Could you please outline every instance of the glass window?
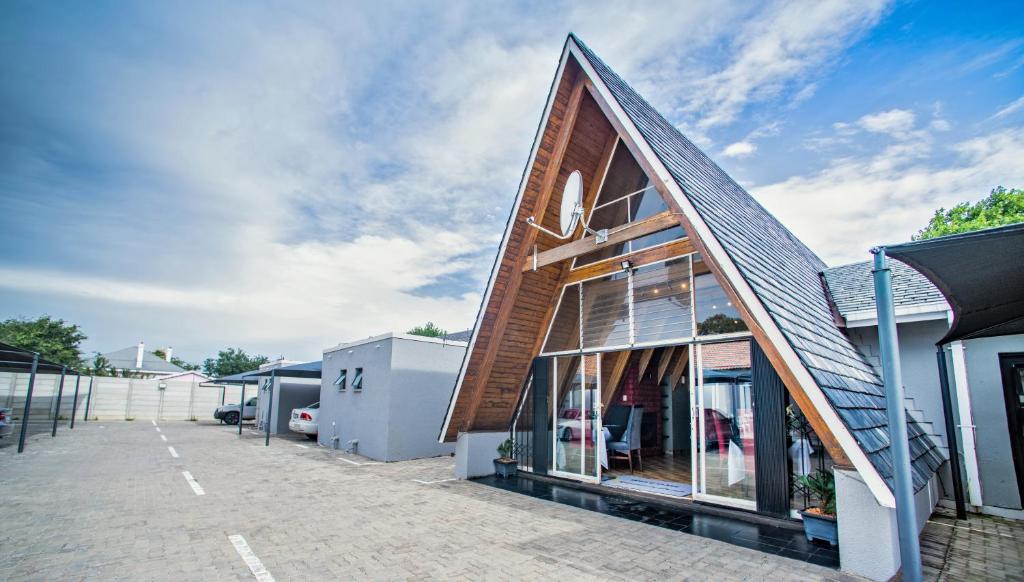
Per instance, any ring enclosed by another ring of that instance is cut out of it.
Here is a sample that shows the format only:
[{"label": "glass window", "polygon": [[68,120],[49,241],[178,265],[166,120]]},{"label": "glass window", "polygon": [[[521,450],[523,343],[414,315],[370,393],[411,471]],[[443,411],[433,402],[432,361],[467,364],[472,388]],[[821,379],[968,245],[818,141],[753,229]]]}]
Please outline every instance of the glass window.
[{"label": "glass window", "polygon": [[631,341],[628,274],[624,271],[605,278],[582,283],[582,342],[583,348],[622,346],[630,345]]},{"label": "glass window", "polygon": [[363,390],[363,368],[356,368],[353,379],[352,386],[353,390]]},{"label": "glass window", "polygon": [[547,340],[542,351],[548,353],[567,351],[574,351],[580,349],[580,329],[579,325],[580,295],[580,287],[577,283],[565,287],[564,291],[552,322]]},{"label": "glass window", "polygon": [[689,257],[684,257],[641,267],[635,269],[633,281],[635,339],[636,343],[665,341],[671,339],[690,338],[693,334]]},{"label": "glass window", "polygon": [[697,335],[713,335],[746,331],[748,329],[741,317],[737,308],[733,304],[699,255],[694,255],[693,269],[697,330]]},{"label": "glass window", "polygon": [[756,501],[754,413],[751,386],[751,348],[749,340],[701,345],[700,409],[701,443],[702,493],[750,501]]},{"label": "glass window", "polygon": [[342,368],[339,373],[338,378],[332,383],[339,388],[337,390],[345,390],[346,386],[347,370]]}]

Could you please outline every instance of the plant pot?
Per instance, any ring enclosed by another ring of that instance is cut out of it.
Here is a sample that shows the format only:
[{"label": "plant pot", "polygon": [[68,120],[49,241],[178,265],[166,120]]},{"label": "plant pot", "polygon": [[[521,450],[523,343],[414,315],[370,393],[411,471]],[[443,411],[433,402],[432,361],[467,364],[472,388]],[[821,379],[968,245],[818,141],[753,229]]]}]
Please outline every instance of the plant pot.
[{"label": "plant pot", "polygon": [[517,461],[514,459],[505,459],[499,458],[494,460],[495,473],[502,478],[507,478],[515,476],[517,472]]},{"label": "plant pot", "polygon": [[817,513],[810,513],[805,510],[800,512],[803,519],[804,529],[806,538],[810,541],[817,539],[828,542],[831,546],[835,547],[838,543],[838,530],[836,517]]}]

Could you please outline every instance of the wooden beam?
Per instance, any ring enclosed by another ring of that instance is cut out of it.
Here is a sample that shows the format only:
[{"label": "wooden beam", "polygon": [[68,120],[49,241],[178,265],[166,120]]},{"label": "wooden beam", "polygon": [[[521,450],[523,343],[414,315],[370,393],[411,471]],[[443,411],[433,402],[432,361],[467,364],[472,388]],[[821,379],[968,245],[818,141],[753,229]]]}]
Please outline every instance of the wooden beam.
[{"label": "wooden beam", "polygon": [[626,350],[609,354],[613,359],[612,365],[607,384],[602,386],[602,410],[610,405],[613,398],[617,392],[618,386],[623,377],[628,365],[632,351]]},{"label": "wooden beam", "polygon": [[674,391],[676,388],[689,360],[689,348],[684,346],[677,360],[669,374],[669,388]]},{"label": "wooden beam", "polygon": [[[462,420],[461,430],[470,430],[474,421],[483,398],[487,381],[502,341],[505,331],[523,276],[523,271],[513,268],[511,272],[499,305],[486,351],[474,380],[474,391]],[[585,76],[582,72],[578,72],[573,84],[563,121],[559,129],[549,161],[544,171],[538,196],[532,210],[538,224],[542,224],[569,143],[582,102]],[[526,227],[523,241],[517,253],[524,258],[530,252],[539,230]]]},{"label": "wooden beam", "polygon": [[638,380],[641,380],[650,362],[655,351],[655,348],[649,348],[642,351],[638,361]]},{"label": "wooden beam", "polygon": [[621,262],[628,259],[633,265],[638,266],[689,254],[693,252],[693,245],[689,240],[684,238],[659,246],[642,250],[622,256],[602,260],[570,271],[568,276],[565,280],[565,284],[570,284],[592,278],[611,274],[622,270]]},{"label": "wooden beam", "polygon": [[[604,248],[605,246],[617,244],[673,228],[679,224],[672,211],[665,211],[645,219],[628,223],[609,231],[607,242],[598,244],[595,236],[591,235],[539,253],[536,257],[528,256],[524,260],[522,270],[527,271],[533,270],[536,262],[536,269],[542,267],[579,256]],[[541,219],[537,219],[538,225]],[[536,232],[537,229],[530,229]]]},{"label": "wooden beam", "polygon": [[659,386],[663,379],[671,361],[674,356],[677,349],[688,349],[687,345],[678,347],[673,346],[671,347],[664,348],[659,358],[658,366],[657,369],[656,382]]}]

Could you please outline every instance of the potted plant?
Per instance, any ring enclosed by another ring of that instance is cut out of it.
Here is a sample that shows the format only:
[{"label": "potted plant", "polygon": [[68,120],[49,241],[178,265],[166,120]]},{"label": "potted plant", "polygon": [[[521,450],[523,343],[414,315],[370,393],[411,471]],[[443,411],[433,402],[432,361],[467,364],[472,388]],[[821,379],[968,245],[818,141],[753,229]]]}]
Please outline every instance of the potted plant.
[{"label": "potted plant", "polygon": [[832,546],[836,546],[838,542],[838,534],[836,514],[835,481],[833,473],[819,469],[814,475],[805,475],[796,477],[800,484],[819,500],[819,504],[801,511],[805,534],[808,540],[819,539],[827,542]]},{"label": "potted plant", "polygon": [[517,471],[517,461],[511,456],[514,446],[514,441],[509,437],[496,448],[499,454],[499,458],[494,459],[494,465],[496,474],[503,478],[513,477]]}]

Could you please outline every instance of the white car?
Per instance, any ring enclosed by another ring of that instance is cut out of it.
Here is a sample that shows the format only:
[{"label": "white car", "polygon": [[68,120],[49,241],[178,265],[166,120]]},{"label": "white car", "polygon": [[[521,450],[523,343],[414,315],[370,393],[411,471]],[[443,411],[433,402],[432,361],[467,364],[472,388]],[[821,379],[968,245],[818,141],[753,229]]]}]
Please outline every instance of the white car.
[{"label": "white car", "polygon": [[303,408],[293,409],[289,423],[289,429],[294,432],[304,434],[311,440],[317,440],[318,430],[318,425],[317,421],[319,409],[319,401]]}]

